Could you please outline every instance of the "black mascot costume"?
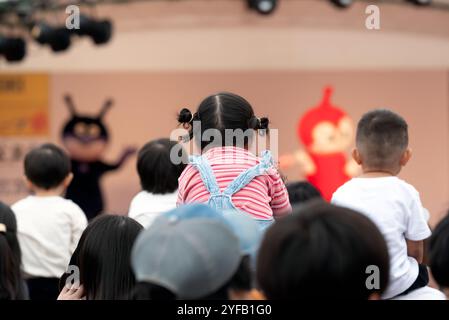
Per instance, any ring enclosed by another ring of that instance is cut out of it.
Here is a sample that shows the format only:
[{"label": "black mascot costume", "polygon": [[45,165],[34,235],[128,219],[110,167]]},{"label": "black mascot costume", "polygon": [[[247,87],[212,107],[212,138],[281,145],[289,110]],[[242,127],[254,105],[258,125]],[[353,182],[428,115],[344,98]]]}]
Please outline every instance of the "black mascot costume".
[{"label": "black mascot costume", "polygon": [[77,114],[72,98],[67,94],[64,98],[71,115],[71,119],[67,122],[63,128],[62,135],[63,143],[70,154],[74,178],[67,190],[66,194],[66,198],[71,199],[81,207],[89,220],[93,218],[103,211],[104,205],[103,197],[100,185],[100,180],[103,174],[107,172],[119,169],[129,156],[136,152],[136,148],[129,148],[125,150],[120,158],[116,163],[110,164],[102,161],[102,156],[107,146],[109,139],[109,134],[107,128],[103,123],[103,119],[106,113],[112,105],[112,100],[107,100],[97,117],[94,117]]}]

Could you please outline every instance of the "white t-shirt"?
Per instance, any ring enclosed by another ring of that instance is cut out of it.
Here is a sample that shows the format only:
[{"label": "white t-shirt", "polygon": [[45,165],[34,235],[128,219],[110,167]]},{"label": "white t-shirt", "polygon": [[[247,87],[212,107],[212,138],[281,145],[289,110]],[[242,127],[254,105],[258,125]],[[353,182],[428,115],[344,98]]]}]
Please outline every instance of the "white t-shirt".
[{"label": "white t-shirt", "polygon": [[18,226],[18,238],[22,253],[22,260],[24,273],[28,277],[38,277],[59,278],[65,271],[70,261],[71,256],[77,245],[81,235],[87,225],[87,220],[83,212],[78,205],[71,201],[58,196],[38,197],[40,196],[29,196],[17,202],[11,207],[15,214]]},{"label": "white t-shirt", "polygon": [[414,187],[396,177],[381,177],[377,178],[354,178],[339,188],[333,195],[332,202],[334,204],[353,209],[362,213],[372,220],[378,227],[385,238],[388,247],[390,258],[390,280],[389,285],[382,297],[386,299],[394,297],[409,288],[417,278],[419,270],[417,260],[407,255],[407,248],[406,239],[414,241],[420,241],[429,237],[431,233],[426,221],[427,212],[423,207],[420,200],[419,194]]},{"label": "white t-shirt", "polygon": [[160,214],[176,208],[177,192],[162,195],[160,194],[153,194],[146,191],[141,191],[132,199],[129,210],[128,216],[134,219],[147,229]]}]

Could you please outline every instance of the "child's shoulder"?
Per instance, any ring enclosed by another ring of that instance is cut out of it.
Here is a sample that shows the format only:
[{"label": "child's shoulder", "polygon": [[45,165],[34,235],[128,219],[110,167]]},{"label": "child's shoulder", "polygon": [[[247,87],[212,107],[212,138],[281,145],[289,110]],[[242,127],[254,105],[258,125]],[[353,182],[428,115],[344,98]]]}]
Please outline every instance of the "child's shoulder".
[{"label": "child's shoulder", "polygon": [[72,201],[72,200],[60,197],[59,201],[60,201],[62,206],[69,212],[79,214],[77,213],[82,213],[84,216],[84,213],[80,207],[79,205]]},{"label": "child's shoulder", "polygon": [[411,184],[407,182],[406,181],[399,178],[397,178],[397,182],[403,189],[405,191],[413,195],[418,195],[419,197],[419,193],[417,189]]},{"label": "child's shoulder", "polygon": [[25,208],[30,206],[34,204],[31,199],[33,199],[29,196],[26,197],[21,199],[11,205],[11,210],[12,208],[13,212],[18,213],[16,212],[22,210]]},{"label": "child's shoulder", "polygon": [[356,187],[357,183],[357,180],[354,178],[352,178],[336,189],[335,193],[345,192],[346,191],[352,190],[351,189]]},{"label": "child's shoulder", "polygon": [[384,190],[389,193],[392,189],[396,192],[400,191],[399,192],[416,195],[418,192],[412,185],[403,180],[396,177],[387,177],[385,178],[353,178],[348,181],[341,186],[336,190],[335,194],[354,193],[362,193],[366,190],[372,190],[372,188]]}]

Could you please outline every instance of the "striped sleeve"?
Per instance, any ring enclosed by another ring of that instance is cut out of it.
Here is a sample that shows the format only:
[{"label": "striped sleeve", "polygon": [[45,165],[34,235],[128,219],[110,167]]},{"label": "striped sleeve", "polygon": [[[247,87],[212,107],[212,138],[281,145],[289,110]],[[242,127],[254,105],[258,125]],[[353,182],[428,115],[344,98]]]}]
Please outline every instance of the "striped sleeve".
[{"label": "striped sleeve", "polygon": [[185,195],[186,184],[187,182],[190,178],[192,174],[191,169],[191,165],[188,165],[183,171],[180,176],[178,180],[178,192],[176,205],[177,207],[185,203],[185,199],[184,195]]},{"label": "striped sleeve", "polygon": [[289,199],[288,193],[285,185],[280,175],[276,170],[271,170],[269,177],[269,190],[271,198],[270,205],[272,209],[274,217],[279,217],[284,216],[292,212],[292,208]]}]

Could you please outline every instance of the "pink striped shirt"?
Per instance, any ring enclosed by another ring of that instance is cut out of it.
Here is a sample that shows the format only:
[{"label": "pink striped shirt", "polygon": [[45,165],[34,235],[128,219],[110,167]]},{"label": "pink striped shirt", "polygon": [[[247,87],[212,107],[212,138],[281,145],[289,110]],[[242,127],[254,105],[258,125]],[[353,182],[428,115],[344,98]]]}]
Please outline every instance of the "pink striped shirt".
[{"label": "pink striped shirt", "polygon": [[[275,168],[271,168],[265,174],[255,178],[243,188],[232,196],[232,201],[237,208],[252,215],[256,219],[267,220],[285,215],[291,212],[291,207],[285,185],[278,172]],[[215,176],[221,192],[242,172],[258,164],[260,159],[245,149],[234,147],[215,147],[203,154],[209,163]],[[197,169],[191,165],[188,165],[179,178],[179,186],[177,204],[194,203],[204,203],[208,202],[210,195],[203,182]]]}]

